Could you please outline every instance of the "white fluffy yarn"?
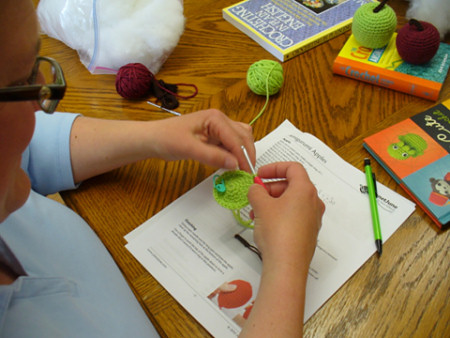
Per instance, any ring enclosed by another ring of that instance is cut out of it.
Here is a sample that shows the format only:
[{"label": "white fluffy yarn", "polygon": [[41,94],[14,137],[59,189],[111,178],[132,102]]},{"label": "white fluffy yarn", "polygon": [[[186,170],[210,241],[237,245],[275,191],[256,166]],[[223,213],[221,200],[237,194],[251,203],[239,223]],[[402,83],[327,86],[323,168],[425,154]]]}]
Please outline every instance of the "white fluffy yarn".
[{"label": "white fluffy yarn", "polygon": [[450,0],[410,0],[410,4],[406,14],[407,19],[413,18],[419,20],[428,22],[434,25],[438,30],[440,34],[441,39],[444,39],[444,37],[450,30]]},{"label": "white fluffy yarn", "polygon": [[[178,43],[180,37],[183,32],[185,21],[182,0],[40,0],[37,10],[38,16],[42,31],[49,36],[61,41],[78,52],[81,62],[93,73],[114,73],[122,66],[129,63],[143,63],[153,74],[157,73],[162,65]],[[94,33],[95,22],[93,13],[96,14],[98,31],[97,40]],[[94,4],[97,11],[93,12]]]}]

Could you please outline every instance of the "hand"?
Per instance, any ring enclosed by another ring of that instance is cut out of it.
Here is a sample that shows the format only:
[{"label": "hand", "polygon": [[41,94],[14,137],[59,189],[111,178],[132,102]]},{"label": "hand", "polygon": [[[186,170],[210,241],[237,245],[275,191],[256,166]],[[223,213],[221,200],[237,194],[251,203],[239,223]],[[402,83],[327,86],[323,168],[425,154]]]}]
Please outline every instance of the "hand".
[{"label": "hand", "polygon": [[[251,215],[255,220],[254,238],[262,254],[263,266],[258,294],[253,308],[240,336],[245,337],[273,336],[294,337],[302,337],[306,287],[309,265],[314,253],[322,218],[325,208],[305,170],[300,164],[291,162],[284,162],[270,164],[259,169],[258,176],[262,178],[285,178],[285,182],[267,183],[268,191],[263,187],[254,183],[249,190],[248,197],[253,210]],[[273,323],[284,323],[277,326]],[[284,290],[279,292],[274,290]]]},{"label": "hand", "polygon": [[211,166],[228,169],[235,169],[239,166],[240,169],[249,171],[250,170],[242,151],[241,146],[245,145],[250,157],[254,162],[255,156],[255,149],[253,139],[251,126],[247,124],[231,120],[223,113],[215,109],[209,109],[189,114],[157,121],[159,134],[157,151],[159,157],[167,160],[194,159]]},{"label": "hand", "polygon": [[322,218],[325,208],[324,204],[320,199],[314,186],[310,180],[305,169],[300,164],[291,162],[282,162],[268,165],[260,168],[257,175],[262,178],[285,178],[285,181],[266,184],[268,191],[261,186],[256,184],[252,185],[248,194],[249,201],[253,208],[252,213],[255,223],[254,235],[256,244],[261,251],[264,265],[274,263],[277,267],[281,264],[298,265],[306,275],[315,249]]},{"label": "hand", "polygon": [[253,164],[255,160],[255,150],[251,127],[247,124],[233,121],[220,111],[213,109],[209,109],[189,114],[155,121],[128,121],[110,120],[90,118],[81,116],[76,119],[72,127],[71,138],[71,156],[74,179],[77,183],[94,176],[130,163],[149,158],[157,158],[168,160],[192,159],[217,168],[236,169],[238,165],[242,170],[251,171],[240,146],[245,145]]}]

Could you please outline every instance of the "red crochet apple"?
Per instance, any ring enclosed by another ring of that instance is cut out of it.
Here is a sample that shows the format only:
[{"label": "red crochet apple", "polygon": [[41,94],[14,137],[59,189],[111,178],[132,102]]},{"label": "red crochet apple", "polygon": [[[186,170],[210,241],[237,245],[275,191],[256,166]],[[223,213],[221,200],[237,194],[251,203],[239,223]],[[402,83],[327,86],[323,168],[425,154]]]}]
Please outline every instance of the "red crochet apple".
[{"label": "red crochet apple", "polygon": [[396,40],[396,44],[399,55],[401,56],[403,60],[409,63],[418,65],[426,63],[432,59],[438,50],[440,42],[440,36],[438,30],[431,24],[427,22],[411,19],[406,25],[399,30]]}]

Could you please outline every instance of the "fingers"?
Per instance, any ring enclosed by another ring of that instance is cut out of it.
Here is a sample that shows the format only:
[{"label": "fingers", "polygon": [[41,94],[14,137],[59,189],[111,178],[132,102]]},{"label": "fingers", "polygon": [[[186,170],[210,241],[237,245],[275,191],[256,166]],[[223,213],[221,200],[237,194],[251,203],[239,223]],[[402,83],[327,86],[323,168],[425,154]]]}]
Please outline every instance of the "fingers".
[{"label": "fingers", "polygon": [[272,182],[265,182],[265,186],[268,188],[269,192],[272,197],[278,197],[282,195],[286,189],[288,185],[288,181],[286,180],[282,181]]},{"label": "fingers", "polygon": [[218,146],[204,143],[199,143],[201,144],[197,144],[189,150],[190,152],[190,158],[197,160],[205,164],[213,167],[217,167],[226,169],[233,170],[237,168],[238,164],[236,157],[228,151]]},{"label": "fingers", "polygon": [[309,177],[306,171],[302,165],[296,162],[275,162],[277,163],[272,163],[259,168],[258,172],[258,176],[263,179],[282,179],[282,181],[273,182],[269,183],[268,181],[265,185],[269,187],[271,195],[275,197],[281,195],[290,185],[293,189],[300,188],[299,186],[309,181]]},{"label": "fingers", "polygon": [[249,154],[254,162],[255,156],[255,151],[252,132],[252,128],[247,124],[231,120],[224,114],[218,110],[214,109],[210,109],[184,115],[175,119],[166,119],[159,123],[163,126],[157,130],[160,136],[161,141],[157,150],[161,158],[172,160],[183,159],[193,159],[211,166],[228,169],[235,169],[239,167],[244,170],[250,170],[241,147],[243,144],[247,149]]},{"label": "fingers", "polygon": [[295,162],[276,162],[264,166],[258,169],[258,176],[262,178],[284,178],[288,180],[288,181],[294,177],[298,177],[304,179],[307,175],[306,171],[303,166],[299,163]]},{"label": "fingers", "polygon": [[257,185],[252,185],[249,190],[248,197],[251,204],[255,209],[258,209],[258,204],[264,205],[266,203],[270,203],[267,199],[280,197],[282,195],[291,200],[296,200],[300,197],[302,201],[310,203],[312,207],[320,211],[320,217],[324,212],[325,206],[318,196],[315,186],[312,184],[306,171],[302,165],[296,162],[277,162],[261,167],[258,171],[259,178],[274,179],[284,179],[286,180],[275,182],[266,182],[265,184],[269,191],[269,193]]},{"label": "fingers", "polygon": [[[238,165],[241,170],[251,171],[242,150],[240,146],[244,145],[253,163],[255,163],[255,150],[251,126],[247,124],[230,120],[224,114],[217,110],[212,109],[208,111],[209,118],[205,127],[211,142],[212,140],[218,141],[235,161],[237,165],[233,167],[224,167],[228,169],[235,169]],[[224,164],[227,164],[231,162],[229,158],[224,158]]]},{"label": "fingers", "polygon": [[251,206],[252,204],[253,209],[258,209],[258,205],[260,204],[264,205],[270,198],[270,195],[264,187],[258,184],[252,184],[249,189],[248,194],[247,196],[250,203]]},{"label": "fingers", "polygon": [[283,262],[294,265],[299,264],[309,264],[314,253],[316,241],[325,207],[318,195],[316,188],[309,178],[305,169],[301,164],[293,162],[278,162],[261,167],[257,174],[262,178],[284,178],[284,182],[268,183],[269,193],[261,186],[254,184],[249,189],[248,198],[253,210],[251,216],[255,223],[254,232],[254,238],[263,256],[265,264],[279,264]]}]

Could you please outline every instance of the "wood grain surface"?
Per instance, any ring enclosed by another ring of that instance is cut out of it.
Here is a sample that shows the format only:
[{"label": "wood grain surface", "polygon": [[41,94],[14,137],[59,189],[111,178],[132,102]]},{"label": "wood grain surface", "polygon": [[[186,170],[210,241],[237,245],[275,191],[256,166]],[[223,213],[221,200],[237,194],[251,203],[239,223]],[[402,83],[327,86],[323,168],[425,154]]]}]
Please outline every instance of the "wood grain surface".
[{"label": "wood grain surface", "polygon": [[[449,232],[439,231],[421,209],[417,209],[385,244],[382,257],[373,256],[305,323],[305,337],[450,337]],[[209,335],[195,319],[174,300],[125,248],[124,236],[216,170],[193,161],[166,162],[150,159],[133,164],[84,182],[78,190],[61,193],[65,203],[83,217],[97,233],[116,261],[144,309],[161,334],[168,337],[200,337]],[[334,75],[331,71],[332,63],[350,33],[345,33],[283,64],[285,82],[279,94],[271,97],[267,109],[254,125],[254,136],[257,141],[287,118],[302,131],[314,134],[350,163],[361,169],[363,158],[369,156],[362,148],[362,138],[431,106],[434,102]],[[276,59],[222,18],[221,9],[236,2],[228,0],[184,0],[186,27],[179,43],[156,77],[170,83],[195,83],[200,93],[193,99],[181,100],[178,111],[184,114],[211,107],[220,109],[233,119],[250,122],[264,104],[266,98],[252,93],[246,85],[246,71],[252,63],[261,59]],[[144,102],[125,100],[115,92],[115,75],[91,75],[79,61],[78,54],[59,41],[43,36],[41,54],[53,57],[61,63],[69,86],[58,110],[111,119],[155,120],[170,117]],[[380,182],[406,196],[402,190],[375,161],[372,166]],[[409,1],[394,0],[389,2],[398,15],[398,28],[406,23],[405,14]],[[439,100],[450,98],[450,79],[447,78]]]}]

